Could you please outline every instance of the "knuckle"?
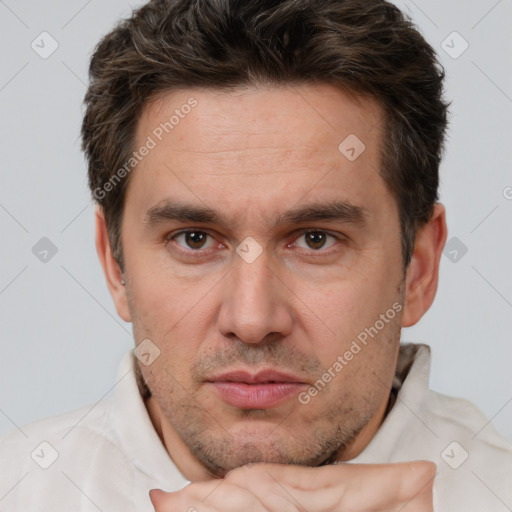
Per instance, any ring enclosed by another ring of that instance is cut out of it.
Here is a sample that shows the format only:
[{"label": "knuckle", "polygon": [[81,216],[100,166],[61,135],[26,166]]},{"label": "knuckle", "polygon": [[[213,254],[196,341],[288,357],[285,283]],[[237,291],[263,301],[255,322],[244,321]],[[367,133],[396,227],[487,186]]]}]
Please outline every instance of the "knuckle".
[{"label": "knuckle", "polygon": [[263,464],[254,463],[250,463],[235,469],[228,474],[225,479],[235,484],[245,486],[250,482],[260,482],[265,475],[264,468]]}]

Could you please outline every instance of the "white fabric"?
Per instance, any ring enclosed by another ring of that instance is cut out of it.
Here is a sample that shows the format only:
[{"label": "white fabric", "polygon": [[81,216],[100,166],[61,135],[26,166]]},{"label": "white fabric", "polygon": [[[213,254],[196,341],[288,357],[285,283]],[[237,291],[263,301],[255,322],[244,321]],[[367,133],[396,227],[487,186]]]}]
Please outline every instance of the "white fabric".
[{"label": "white fabric", "polygon": [[[137,385],[133,355],[130,351],[121,362],[114,396],[93,406],[33,423],[11,433],[0,440],[0,512],[7,512],[149,512],[153,510],[148,495],[149,489],[179,490],[189,483],[180,473],[168,455],[152,425]],[[506,512],[512,510],[512,446],[498,435],[482,414],[468,401],[447,397],[429,390],[430,350],[423,344],[416,353],[414,362],[400,390],[395,405],[366,449],[352,463],[385,463],[424,459],[436,462],[438,469],[435,485],[435,512]],[[58,451],[58,458],[46,470],[39,466],[48,464],[56,454],[51,449]],[[465,449],[469,458],[457,469],[453,469],[462,458]],[[46,441],[51,447],[39,444]]]}]

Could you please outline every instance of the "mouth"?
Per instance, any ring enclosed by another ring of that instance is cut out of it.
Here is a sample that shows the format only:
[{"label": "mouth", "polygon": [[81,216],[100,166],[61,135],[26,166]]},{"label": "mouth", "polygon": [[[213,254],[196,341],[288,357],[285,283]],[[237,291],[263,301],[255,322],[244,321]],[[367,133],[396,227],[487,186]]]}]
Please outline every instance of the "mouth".
[{"label": "mouth", "polygon": [[270,409],[297,395],[308,384],[296,376],[270,369],[261,371],[255,374],[245,371],[231,371],[206,380],[207,384],[212,386],[215,391],[225,403],[237,408],[248,409]]}]

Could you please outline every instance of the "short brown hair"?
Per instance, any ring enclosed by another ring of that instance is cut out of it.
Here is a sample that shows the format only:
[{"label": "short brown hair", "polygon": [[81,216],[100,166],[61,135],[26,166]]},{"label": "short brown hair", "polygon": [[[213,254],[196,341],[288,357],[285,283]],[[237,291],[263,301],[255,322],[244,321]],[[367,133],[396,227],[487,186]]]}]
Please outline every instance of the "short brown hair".
[{"label": "short brown hair", "polygon": [[438,194],[438,173],[447,121],[447,107],[442,98],[444,73],[433,50],[410,21],[394,5],[382,0],[153,0],[135,12],[100,41],[91,60],[90,69],[90,85],[85,98],[86,110],[82,127],[83,148],[88,161],[89,185],[94,198],[103,208],[114,255],[122,270],[124,266],[120,235],[125,193],[130,174],[106,194],[104,186],[132,155],[136,124],[143,108],[152,97],[161,92],[194,87],[223,89],[262,84],[328,83],[340,88],[368,94],[377,99],[385,115],[385,138],[382,142],[382,163],[380,172],[398,204],[402,234],[402,254],[405,269],[412,258],[416,230],[430,220]]}]

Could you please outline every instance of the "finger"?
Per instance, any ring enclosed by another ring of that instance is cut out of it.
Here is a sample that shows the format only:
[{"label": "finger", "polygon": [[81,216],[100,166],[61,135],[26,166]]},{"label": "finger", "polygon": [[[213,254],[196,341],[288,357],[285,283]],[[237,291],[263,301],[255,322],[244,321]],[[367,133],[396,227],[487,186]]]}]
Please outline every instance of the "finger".
[{"label": "finger", "polygon": [[248,489],[261,498],[266,507],[270,504],[267,497],[279,495],[300,509],[315,510],[338,510],[340,506],[364,510],[394,510],[412,503],[419,510],[431,510],[433,482],[435,475],[435,464],[423,461],[409,463],[376,465],[349,464],[316,468],[289,465],[257,464],[235,470],[226,477],[238,485]]},{"label": "finger", "polygon": [[268,473],[265,469],[264,465],[260,465],[264,467],[257,468],[249,473],[245,470],[249,467],[244,466],[243,469],[231,471],[225,478],[232,483],[238,486],[246,489],[253,493],[256,498],[270,511],[281,512],[303,512],[304,508],[285,487]]},{"label": "finger", "polygon": [[[332,510],[343,510],[348,509],[369,511],[396,510],[412,510],[416,512],[431,511],[432,507],[433,484],[436,472],[435,464],[428,462],[415,462],[411,463],[378,465],[361,465],[349,464],[340,466],[341,472],[330,472],[327,479],[331,482],[329,486],[324,488],[321,495],[322,504]],[[293,490],[296,498],[308,509],[314,505],[311,491]],[[332,478],[336,473],[340,480],[337,484],[332,482]]]},{"label": "finger", "polygon": [[201,482],[190,484],[182,490],[168,493],[157,490],[151,492],[150,496],[155,512],[176,512],[177,510],[185,512],[238,512],[242,511],[255,512],[270,512],[251,492],[223,480]]},{"label": "finger", "polygon": [[289,493],[293,495],[296,502],[301,503],[301,509],[310,512],[325,511],[338,512],[355,511],[368,512],[433,512],[433,499],[432,486],[428,484],[418,492],[399,494],[387,487],[377,487],[368,482],[363,485],[358,486],[353,481],[342,488],[331,487],[317,492],[311,490],[305,491],[290,488]]},{"label": "finger", "polygon": [[246,470],[255,473],[248,478],[257,477],[257,472],[267,472],[280,482],[297,489],[306,490],[311,490],[327,488],[345,482],[367,479],[380,482],[384,485],[390,486],[393,491],[400,494],[406,489],[414,488],[418,491],[428,482],[434,478],[436,473],[436,465],[429,461],[412,461],[414,462],[383,464],[355,464],[351,463],[317,467],[311,467],[276,464],[254,464]]}]

